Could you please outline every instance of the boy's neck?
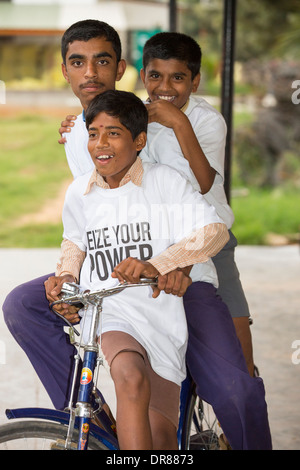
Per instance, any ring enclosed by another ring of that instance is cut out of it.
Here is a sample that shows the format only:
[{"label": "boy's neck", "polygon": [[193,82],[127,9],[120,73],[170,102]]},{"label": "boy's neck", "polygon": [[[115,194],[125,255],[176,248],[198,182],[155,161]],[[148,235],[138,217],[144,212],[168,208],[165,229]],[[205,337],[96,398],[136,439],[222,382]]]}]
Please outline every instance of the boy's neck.
[{"label": "boy's neck", "polygon": [[117,186],[112,187],[105,177],[104,177],[97,172],[97,174],[103,182],[104,183],[100,183],[100,186],[106,189],[115,189],[118,187],[124,186],[125,185],[131,181],[133,183],[138,186],[141,186],[144,169],[143,168],[142,161],[139,156],[137,158],[124,176],[118,184]]},{"label": "boy's neck", "polygon": [[190,97],[186,102],[180,109],[180,110],[184,113],[188,107],[190,99]]}]

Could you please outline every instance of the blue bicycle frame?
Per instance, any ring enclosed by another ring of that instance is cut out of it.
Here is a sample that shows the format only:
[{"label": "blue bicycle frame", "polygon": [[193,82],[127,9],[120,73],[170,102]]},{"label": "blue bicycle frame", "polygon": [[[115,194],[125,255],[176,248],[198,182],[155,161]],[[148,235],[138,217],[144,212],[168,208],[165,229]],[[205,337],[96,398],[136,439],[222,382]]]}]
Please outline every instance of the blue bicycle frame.
[{"label": "blue bicycle frame", "polygon": [[[81,299],[86,307],[91,304],[95,309],[88,339],[84,347],[83,364],[81,374],[80,383],[76,408],[73,407],[73,397],[80,358],[79,353],[74,357],[75,364],[71,394],[69,404],[67,411],[62,411],[40,408],[26,408],[6,410],[6,414],[9,419],[20,418],[39,418],[45,420],[54,421],[64,425],[68,425],[68,430],[65,447],[66,449],[70,448],[72,440],[73,428],[78,429],[79,435],[77,447],[78,450],[87,450],[89,434],[101,442],[110,450],[119,450],[116,433],[113,428],[113,424],[108,416],[100,405],[95,414],[99,417],[103,430],[98,426],[93,424],[92,419],[95,413],[92,406],[93,400],[93,393],[97,396],[96,400],[101,404],[106,403],[100,392],[96,391],[97,376],[94,379],[95,371],[101,360],[98,355],[98,348],[96,331],[101,317],[102,305],[102,299],[106,295],[110,295],[121,290],[119,285],[117,288],[107,290],[105,294],[103,290],[99,296],[99,292],[82,294]],[[193,394],[193,383],[189,375],[182,384],[180,402],[180,416],[177,436],[179,448],[181,450],[185,449],[188,441],[190,412]],[[56,303],[69,301],[72,304],[78,303],[80,295],[78,292],[70,296],[70,289],[73,289],[74,285],[68,284],[66,288],[67,297],[60,301],[54,302],[52,306]],[[94,297],[89,302],[84,303],[86,298],[92,294]]]},{"label": "blue bicycle frame", "polygon": [[[104,444],[110,450],[119,450],[117,438],[111,422],[105,411],[101,410],[98,415],[102,424],[105,429],[102,429],[90,422],[90,418],[80,417],[75,418],[74,428],[79,430],[78,448],[81,450],[87,449],[88,441],[85,434],[92,436]],[[186,450],[186,444],[189,434],[188,423],[190,418],[191,398],[193,394],[193,383],[189,375],[182,384],[180,398],[180,414],[177,435],[179,450]],[[63,425],[68,425],[70,420],[70,414],[69,412],[43,408],[19,408],[17,409],[6,409],[6,415],[9,420],[16,419],[23,419],[30,418],[46,420],[59,423]],[[91,392],[91,387],[88,387],[89,384],[81,384],[79,394],[79,398],[89,397]],[[87,424],[89,426],[88,433],[83,432],[83,425],[85,430]],[[83,370],[88,367],[87,362],[83,366]]]}]

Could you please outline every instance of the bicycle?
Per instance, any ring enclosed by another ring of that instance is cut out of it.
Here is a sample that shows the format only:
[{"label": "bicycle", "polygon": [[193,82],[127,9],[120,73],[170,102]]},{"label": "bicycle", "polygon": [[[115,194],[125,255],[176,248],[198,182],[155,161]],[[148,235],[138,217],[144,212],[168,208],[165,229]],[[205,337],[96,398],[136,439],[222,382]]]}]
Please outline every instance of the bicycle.
[{"label": "bicycle", "polygon": [[[6,410],[6,415],[9,420],[20,419],[22,420],[0,426],[0,449],[7,449],[10,443],[15,449],[20,449],[20,440],[36,449],[42,440],[44,449],[61,450],[119,450],[118,441],[114,422],[103,409],[106,400],[97,388],[99,369],[103,363],[99,351],[100,346],[98,342],[97,331],[98,325],[101,321],[102,303],[105,297],[116,294],[127,288],[156,285],[154,280],[142,279],[136,284],[123,283],[111,288],[93,291],[81,292],[78,285],[66,282],[63,286],[61,299],[51,304],[51,308],[59,317],[64,318],[53,307],[60,303],[79,306],[85,313],[90,305],[93,311],[88,340],[84,345],[80,342],[76,342],[76,337],[81,335],[70,322],[64,319],[69,326],[70,340],[78,349],[74,359],[75,364],[69,404],[65,411],[40,408],[23,408]],[[181,388],[179,425],[177,434],[179,450],[193,450],[197,449],[208,450],[218,449],[218,436],[215,430],[216,423],[216,417],[211,424],[207,422],[203,402],[196,395],[194,382],[188,374]],[[73,405],[76,379],[81,358],[80,353],[83,349],[83,356],[80,383],[76,405]],[[194,427],[194,434],[192,435],[192,422]],[[34,419],[22,421],[26,418]]]}]

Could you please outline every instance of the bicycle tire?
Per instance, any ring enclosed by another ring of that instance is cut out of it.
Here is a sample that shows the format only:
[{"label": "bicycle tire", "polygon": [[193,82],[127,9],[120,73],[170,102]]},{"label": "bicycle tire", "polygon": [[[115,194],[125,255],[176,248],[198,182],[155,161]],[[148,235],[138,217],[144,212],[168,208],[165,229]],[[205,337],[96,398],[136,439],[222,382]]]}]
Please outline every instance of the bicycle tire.
[{"label": "bicycle tire", "polygon": [[189,405],[186,414],[186,421],[185,434],[182,439],[181,446],[182,444],[182,449],[187,450],[191,449],[190,448],[190,441],[192,429],[193,417],[195,407],[196,397],[195,393],[193,393],[190,398]]},{"label": "bicycle tire", "polygon": [[[66,425],[44,421],[17,421],[12,423],[8,423],[0,426],[0,450],[65,450],[64,444],[68,429]],[[88,450],[109,450],[101,441],[90,435],[89,440]],[[76,450],[77,446],[78,432],[75,428],[74,432],[71,449]],[[42,449],[39,448],[42,443]]]},{"label": "bicycle tire", "polygon": [[[190,400],[189,407],[187,413],[187,422],[186,426],[187,430],[184,440],[184,449],[191,450],[220,450],[219,439],[217,431],[218,423],[217,419],[212,410],[208,411],[208,405],[198,397],[197,398],[195,391]],[[209,417],[209,411],[213,413],[213,417]]]}]

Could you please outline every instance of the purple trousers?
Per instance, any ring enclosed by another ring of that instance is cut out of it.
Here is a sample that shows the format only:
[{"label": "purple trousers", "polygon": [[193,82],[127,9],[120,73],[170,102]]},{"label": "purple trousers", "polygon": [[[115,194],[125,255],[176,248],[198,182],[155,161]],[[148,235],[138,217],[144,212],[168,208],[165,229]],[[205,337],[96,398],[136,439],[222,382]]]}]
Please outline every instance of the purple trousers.
[{"label": "purple trousers", "polygon": [[[272,446],[266,406],[264,386],[261,378],[253,378],[249,375],[240,344],[236,335],[232,319],[227,307],[216,294],[216,290],[211,284],[196,282],[189,287],[184,297],[184,304],[188,322],[189,338],[187,353],[187,365],[196,384],[198,395],[212,405],[224,432],[233,450],[270,450]],[[64,322],[51,311],[45,295],[44,282],[52,273],[16,287],[7,297],[3,305],[4,318],[11,333],[28,357],[51,399],[56,409],[64,409],[68,404],[74,360],[75,350],[63,328]]]}]

